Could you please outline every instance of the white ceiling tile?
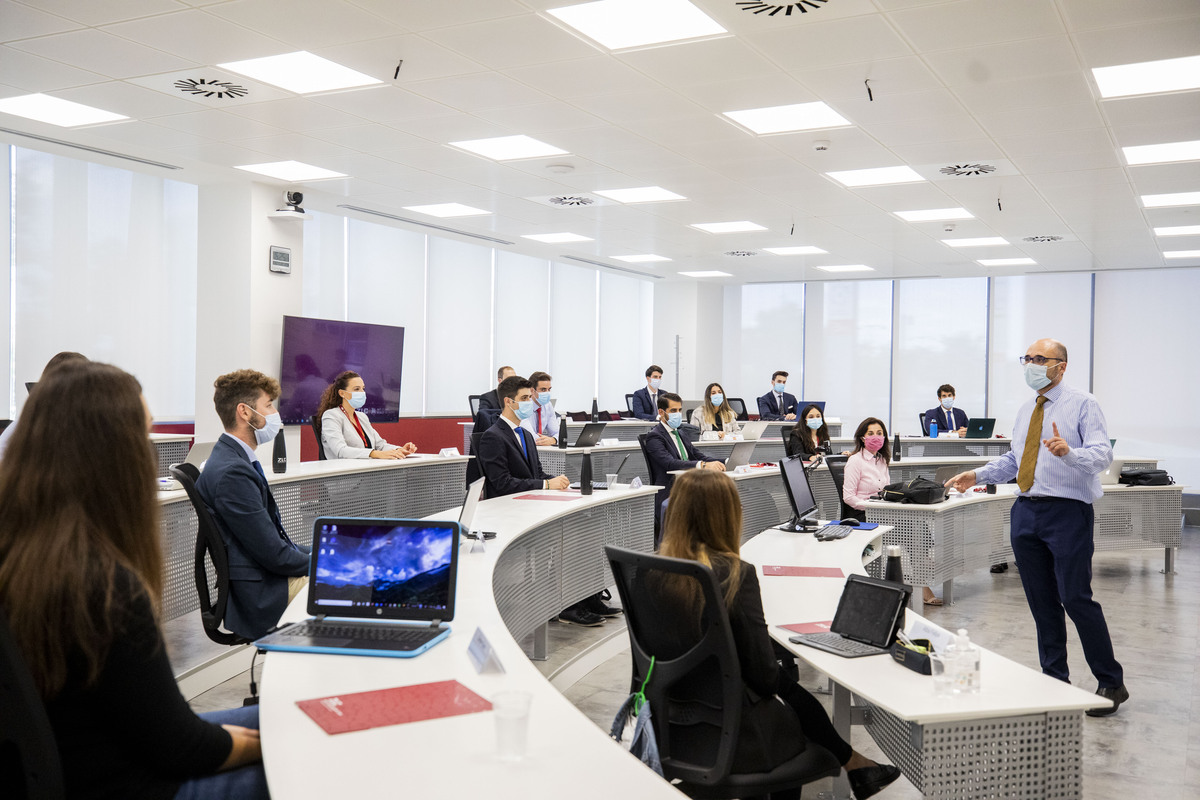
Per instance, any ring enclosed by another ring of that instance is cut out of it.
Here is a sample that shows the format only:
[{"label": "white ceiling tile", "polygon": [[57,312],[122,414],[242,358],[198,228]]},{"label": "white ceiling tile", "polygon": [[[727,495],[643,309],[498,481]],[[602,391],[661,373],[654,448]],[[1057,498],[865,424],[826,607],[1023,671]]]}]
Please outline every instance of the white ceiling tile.
[{"label": "white ceiling tile", "polygon": [[[1097,105],[1111,126],[1140,125],[1154,120],[1171,121],[1187,120],[1192,122],[1196,129],[1200,129],[1200,94],[1194,91],[1171,94],[1124,98],[1102,101]],[[1196,48],[1200,52],[1200,44]]]},{"label": "white ceiling tile", "polygon": [[286,130],[217,109],[157,117],[153,121],[158,124],[206,138],[230,141],[284,134]]},{"label": "white ceiling tile", "polygon": [[637,149],[647,144],[647,140],[625,129],[614,126],[599,126],[595,128],[566,130],[554,133],[554,139],[558,146],[574,154],[595,160],[600,160],[608,154]]},{"label": "white ceiling tile", "polygon": [[971,92],[959,94],[962,103],[970,110],[977,113],[991,113],[1031,107],[1076,105],[1094,102],[1088,79],[1081,73],[1069,75],[1059,75],[1050,80],[1044,77],[1029,78],[978,85]]},{"label": "white ceiling tile", "polygon": [[118,23],[104,27],[103,31],[152,47],[164,49],[179,57],[201,64],[218,64],[289,52],[288,46],[277,40],[220,19],[200,10],[188,10],[179,12]]},{"label": "white ceiling tile", "polygon": [[1058,0],[1071,27],[1076,30],[1107,27],[1124,27],[1130,24],[1132,18],[1142,21],[1189,17],[1196,15],[1196,7],[1193,0],[1139,0],[1135,9],[1124,3],[1106,3],[1093,0]]},{"label": "white ceiling tile", "polygon": [[1108,187],[1127,187],[1130,183],[1129,178],[1124,169],[1110,168],[1111,169],[1081,170],[1028,175],[1027,178],[1034,187],[1043,190],[1076,187],[1083,188],[1091,192],[1108,191]]},{"label": "white ceiling tile", "polygon": [[1000,137],[1042,132],[1049,133],[1103,127],[1104,121],[1094,102],[1059,106],[1043,106],[992,112],[977,112],[974,118],[993,136]]},{"label": "white ceiling tile", "polygon": [[326,165],[325,159],[335,157],[343,157],[353,154],[346,148],[340,147],[332,143],[295,133],[287,133],[279,135],[247,139],[239,143],[245,147],[267,153],[279,160],[294,160],[329,169],[334,169]]},{"label": "white ceiling tile", "polygon": [[1079,170],[1101,169],[1120,166],[1120,159],[1115,151],[1094,151],[1022,156],[1011,159],[1023,173],[1034,174],[1042,172],[1061,171],[1072,169]]},{"label": "white ceiling tile", "polygon": [[643,91],[578,98],[573,100],[573,104],[600,117],[622,125],[633,120],[647,120],[695,115],[701,108],[663,87]]},{"label": "white ceiling tile", "polygon": [[946,164],[984,161],[988,162],[1003,158],[1004,154],[991,139],[987,139],[946,142],[938,142],[893,146],[890,150],[907,163],[913,165],[920,165],[936,163]]},{"label": "white ceiling tile", "polygon": [[350,149],[371,152],[419,146],[426,144],[422,139],[385,125],[372,123],[314,131],[311,135],[315,138],[325,140]]},{"label": "white ceiling tile", "polygon": [[619,59],[631,67],[668,86],[674,87],[719,81],[761,77],[778,72],[777,68],[744,43],[732,37],[692,43],[685,46],[650,48],[620,55]]},{"label": "white ceiling tile", "polygon": [[[899,159],[862,130],[857,128],[844,128],[834,130],[778,135],[764,138],[766,142],[778,150],[817,172],[823,172],[898,165]],[[830,142],[828,149],[824,151],[815,151],[813,143],[819,140]]]},{"label": "white ceiling tile", "polygon": [[420,95],[463,111],[469,112],[512,105],[525,105],[552,101],[549,96],[498,73],[477,73],[473,74],[409,83],[404,87]]},{"label": "white ceiling tile", "polygon": [[343,113],[309,100],[298,98],[285,99],[234,107],[230,112],[278,127],[294,131],[306,131],[362,124],[363,118]]},{"label": "white ceiling tile", "polygon": [[1063,154],[1097,151],[1112,153],[1114,149],[1108,130],[1103,128],[1057,132],[1051,133],[1047,132],[1018,136],[997,137],[996,142],[1012,158],[1030,155]]},{"label": "white ceiling tile", "polygon": [[610,56],[595,56],[588,58],[504,70],[505,75],[555,97],[566,99],[606,94],[640,91],[658,87],[653,81]]},{"label": "white ceiling tile", "polygon": [[[1119,27],[1079,32],[1072,35],[1085,66],[1091,68],[1196,55],[1200,38],[1200,18],[1193,7],[1193,14],[1184,18],[1154,22],[1140,23],[1140,14]],[[1140,10],[1140,1],[1134,10]]]},{"label": "white ceiling tile", "polygon": [[876,95],[873,101],[864,96],[858,99],[847,98],[838,102],[838,108],[852,123],[864,125],[874,122],[891,122],[910,121],[959,114],[963,111],[962,106],[952,93],[943,88],[899,95]]},{"label": "white ceiling tile", "polygon": [[202,144],[208,141],[204,138],[147,122],[130,121],[91,128],[90,132],[99,137],[143,148],[166,148]]},{"label": "white ceiling tile", "polygon": [[432,117],[449,116],[458,113],[456,109],[394,86],[375,86],[364,89],[312,96],[311,102],[379,123],[401,126],[410,121]]},{"label": "white ceiling tile", "polygon": [[352,0],[353,4],[413,31],[419,31],[527,13],[528,8],[512,0],[455,0],[451,2],[397,2],[393,0]]},{"label": "white ceiling tile", "polygon": [[1138,194],[1152,194],[1200,191],[1200,162],[1191,162],[1187,163],[1152,165],[1131,167],[1127,168]]},{"label": "white ceiling tile", "polygon": [[861,61],[863,53],[869,53],[873,59],[901,58],[912,55],[913,51],[881,16],[871,15],[750,34],[744,37],[750,44],[803,82],[806,73],[817,68]]},{"label": "white ceiling tile", "polygon": [[390,81],[402,87],[412,82],[485,71],[485,67],[466,54],[454,52],[418,35],[400,35],[316,49],[315,54],[356,70]]},{"label": "white ceiling tile", "polygon": [[[402,28],[388,23],[382,18],[341,0],[235,0],[207,7],[209,13],[254,30],[263,32],[300,50],[315,50],[319,48],[395,35],[403,32]],[[366,73],[382,78],[382,72],[390,65],[379,63],[374,72]]]},{"label": "white ceiling tile", "polygon": [[932,53],[926,56],[929,66],[949,87],[969,90],[980,84],[1040,76],[1049,76],[1078,70],[1078,62],[1069,37],[1063,35]]},{"label": "white ceiling tile", "polygon": [[59,61],[69,61],[75,65],[114,78],[122,78],[185,69],[195,65],[186,59],[94,29],[86,29],[18,42],[12,46],[43,57]]},{"label": "white ceiling tile", "polygon": [[[1137,124],[1113,126],[1111,130],[1118,147],[1134,146],[1167,142],[1186,141],[1200,138],[1200,125],[1196,119],[1176,119],[1170,120],[1158,119]],[[1196,94],[1196,101],[1200,105],[1200,94]]]},{"label": "white ceiling tile", "polygon": [[885,123],[869,123],[862,125],[863,129],[887,147],[893,147],[934,142],[950,142],[981,139],[987,137],[984,131],[967,113],[954,115],[933,117],[905,122]]},{"label": "white ceiling tile", "polygon": [[818,97],[793,79],[781,73],[757,77],[712,82],[680,87],[679,94],[715,113],[756,108],[761,108],[817,101]]},{"label": "white ceiling tile", "polygon": [[468,114],[455,114],[442,117],[431,117],[413,120],[403,126],[404,131],[416,137],[440,144],[447,144],[454,141],[466,141],[503,136],[522,134],[524,130],[514,129]]},{"label": "white ceiling tile", "polygon": [[557,101],[530,105],[512,106],[483,110],[478,112],[479,117],[513,130],[519,130],[529,135],[548,132],[579,128],[590,128],[602,125],[604,121],[565,102]]},{"label": "white ceiling tile", "polygon": [[713,114],[704,114],[699,116],[676,117],[629,122],[624,126],[627,130],[680,152],[685,152],[688,145],[695,144],[708,145],[715,142],[725,143],[725,148],[736,148],[762,137],[756,137]]},{"label": "white ceiling tile", "polygon": [[182,144],[163,149],[163,152],[172,156],[184,157],[208,164],[231,168],[235,166],[256,163],[262,163],[270,160],[268,154],[223,142],[202,141],[198,143],[193,141],[189,144]]},{"label": "white ceiling tile", "polygon": [[815,69],[807,69],[796,74],[803,84],[826,99],[857,98],[867,98],[867,85],[863,82],[869,80],[871,92],[879,96],[905,94],[942,88],[942,83],[919,57],[912,56],[897,58],[872,60]]},{"label": "white ceiling tile", "polygon": [[112,81],[53,92],[56,97],[92,106],[133,118],[144,119],[195,110],[195,105],[183,98],[173,97],[122,81]]},{"label": "white ceiling tile", "polygon": [[961,0],[956,2],[890,12],[889,17],[909,42],[918,50],[928,52],[1025,39],[1066,32],[1053,4],[1040,0],[1009,0],[999,4],[991,0]]},{"label": "white ceiling tile", "polygon": [[104,2],[80,2],[80,0],[31,0],[42,10],[51,12],[89,26],[95,26],[140,17],[162,14],[179,10],[180,6],[172,0],[104,0]]},{"label": "white ceiling tile", "polygon": [[0,17],[4,24],[2,36],[5,42],[63,32],[80,27],[80,24],[12,0],[0,0]]},{"label": "white ceiling tile", "polygon": [[106,80],[105,76],[96,73],[44,58],[7,46],[0,46],[0,75],[4,76],[5,83],[27,92],[46,92],[75,86],[101,82]]},{"label": "white ceiling tile", "polygon": [[595,48],[544,18],[533,13],[495,20],[432,30],[425,34],[426,38],[455,51],[470,53],[472,58],[490,68],[499,70],[542,63],[585,57],[595,54]]}]

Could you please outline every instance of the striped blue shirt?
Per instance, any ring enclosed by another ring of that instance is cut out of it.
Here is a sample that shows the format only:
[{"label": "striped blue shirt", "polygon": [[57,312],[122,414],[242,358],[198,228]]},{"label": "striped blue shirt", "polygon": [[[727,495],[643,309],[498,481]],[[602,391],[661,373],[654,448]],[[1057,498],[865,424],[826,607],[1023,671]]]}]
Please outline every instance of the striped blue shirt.
[{"label": "striped blue shirt", "polygon": [[[1062,457],[1055,456],[1040,442],[1033,484],[1028,492],[1021,492],[1021,496],[1066,498],[1091,503],[1103,496],[1099,476],[1112,462],[1113,456],[1104,416],[1094,395],[1060,383],[1045,393],[1047,400],[1043,407],[1042,439],[1053,438],[1053,424],[1071,449]],[[976,471],[976,481],[980,484],[1004,483],[1017,476],[1030,422],[1036,403],[1036,395],[1020,407],[1015,420],[1010,451]]]}]

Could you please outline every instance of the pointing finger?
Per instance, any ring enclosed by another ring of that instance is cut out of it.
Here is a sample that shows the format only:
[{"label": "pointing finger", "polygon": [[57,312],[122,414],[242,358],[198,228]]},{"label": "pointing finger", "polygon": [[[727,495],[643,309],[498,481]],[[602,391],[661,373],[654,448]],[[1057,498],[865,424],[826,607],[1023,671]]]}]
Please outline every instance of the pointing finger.
[{"label": "pointing finger", "polygon": [[1060,438],[1060,436],[1059,431],[1058,431],[1056,422],[1052,422],[1052,426],[1055,439],[1056,438]]}]

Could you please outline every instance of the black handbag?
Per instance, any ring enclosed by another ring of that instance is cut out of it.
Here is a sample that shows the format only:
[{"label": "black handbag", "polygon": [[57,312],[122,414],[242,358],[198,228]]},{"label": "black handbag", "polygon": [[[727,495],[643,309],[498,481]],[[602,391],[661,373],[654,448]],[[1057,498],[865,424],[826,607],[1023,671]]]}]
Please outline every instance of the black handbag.
[{"label": "black handbag", "polygon": [[1173,485],[1174,481],[1165,470],[1155,469],[1125,470],[1119,477],[1119,483],[1131,486],[1162,486]]},{"label": "black handbag", "polygon": [[924,477],[917,477],[907,481],[886,485],[881,494],[883,501],[917,504],[933,504],[943,502],[948,495],[948,490],[937,482]]}]

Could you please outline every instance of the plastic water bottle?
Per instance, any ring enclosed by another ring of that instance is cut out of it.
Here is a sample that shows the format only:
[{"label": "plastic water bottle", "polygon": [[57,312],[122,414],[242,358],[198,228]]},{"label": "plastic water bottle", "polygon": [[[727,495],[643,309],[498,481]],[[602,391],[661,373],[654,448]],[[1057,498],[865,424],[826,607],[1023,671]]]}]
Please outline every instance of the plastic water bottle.
[{"label": "plastic water bottle", "polygon": [[929,437],[935,439],[938,437],[938,426],[936,422],[929,422]]},{"label": "plastic water bottle", "polygon": [[957,694],[975,694],[980,691],[981,681],[981,672],[980,668],[981,654],[979,647],[970,642],[967,629],[959,629],[954,642],[946,648],[947,671],[953,675],[953,691]]}]

